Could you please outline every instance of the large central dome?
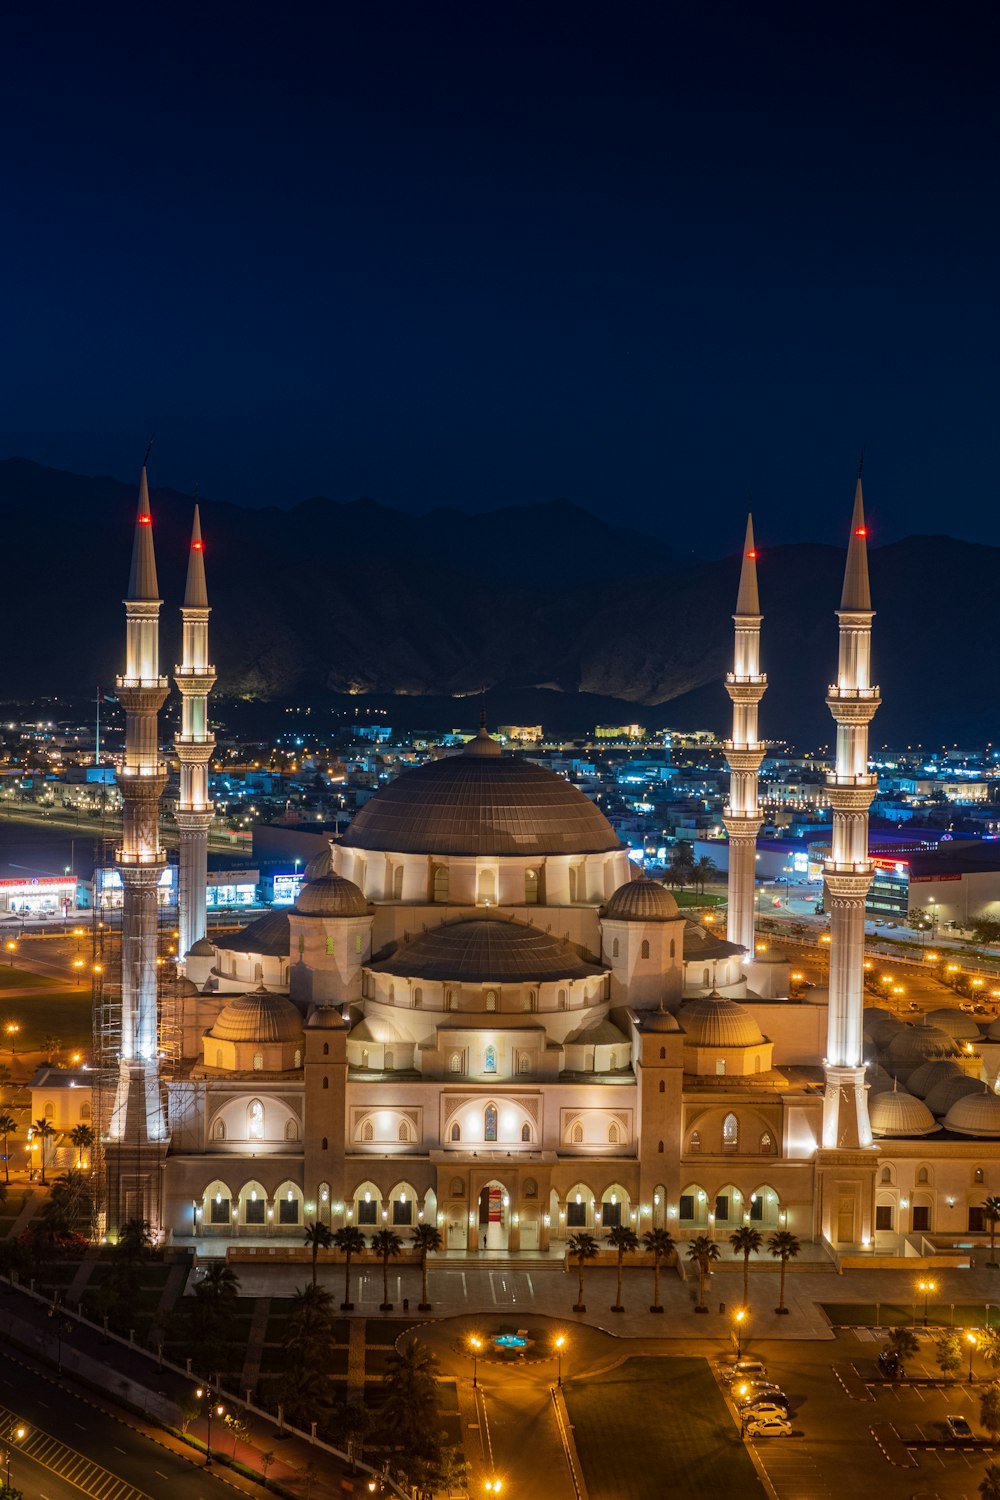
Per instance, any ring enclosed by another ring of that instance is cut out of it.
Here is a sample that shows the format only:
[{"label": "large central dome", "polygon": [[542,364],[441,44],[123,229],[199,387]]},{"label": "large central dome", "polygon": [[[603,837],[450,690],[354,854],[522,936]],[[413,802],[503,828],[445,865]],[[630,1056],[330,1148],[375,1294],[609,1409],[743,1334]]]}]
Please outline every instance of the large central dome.
[{"label": "large central dome", "polygon": [[406,771],[371,798],[358,812],[343,837],[342,844],[364,850],[414,854],[467,855],[545,855],[601,853],[620,849],[620,841],[599,809],[564,778],[534,763],[501,754],[499,745],[482,731],[461,753]]}]

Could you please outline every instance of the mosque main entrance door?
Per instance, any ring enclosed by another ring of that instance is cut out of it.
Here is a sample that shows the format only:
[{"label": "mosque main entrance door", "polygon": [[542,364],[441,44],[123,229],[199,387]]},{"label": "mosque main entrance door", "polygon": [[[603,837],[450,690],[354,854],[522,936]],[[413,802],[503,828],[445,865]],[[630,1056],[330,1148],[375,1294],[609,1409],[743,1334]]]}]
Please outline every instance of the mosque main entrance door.
[{"label": "mosque main entrance door", "polygon": [[498,1181],[491,1181],[482,1190],[479,1196],[478,1221],[478,1248],[487,1250],[508,1249],[509,1240],[510,1200],[506,1188]]}]

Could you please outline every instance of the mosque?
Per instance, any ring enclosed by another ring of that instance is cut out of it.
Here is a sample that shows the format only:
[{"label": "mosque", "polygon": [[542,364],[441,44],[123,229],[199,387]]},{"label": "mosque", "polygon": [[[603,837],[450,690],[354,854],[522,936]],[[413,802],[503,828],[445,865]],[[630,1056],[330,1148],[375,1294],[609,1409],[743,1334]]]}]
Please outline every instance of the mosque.
[{"label": "mosque", "polygon": [[867,732],[880,698],[870,679],[871,608],[859,477],[839,613],[839,675],[826,697],[837,724],[833,848],[826,875],[832,908],[829,990],[790,1000],[787,962],[754,939],[754,848],[761,821],[758,799],[761,623],[753,533],[748,525],[736,608],[727,828],[730,846],[727,937],[687,920],[663,885],[638,873],[601,810],[558,774],[503,751],[484,726],[464,748],[401,774],[365,803],[344,835],[311,863],[297,903],[216,940],[205,936],[209,731],[208,593],[196,514],[184,608],[184,659],[176,672],[185,714],[174,752],[181,763],[181,953],[179,1056],[165,1077],[157,1028],[154,889],[163,864],[158,809],[164,781],[156,719],[168,688],[157,658],[159,608],[148,494],[143,471],[127,615],[127,662],[118,690],[125,711],[121,1032],[112,1102],[102,1121],[109,1225],[139,1212],[168,1238],[301,1244],[305,1221],[405,1232],[422,1222],[436,1224],[449,1251],[548,1252],[581,1228],[599,1235],[616,1225],[725,1237],[743,1223],[827,1244],[833,1254],[927,1248],[981,1227],[979,1204],[1000,1189],[1000,1097],[993,1091],[1000,1046],[960,1011],[944,1010],[913,1026],[864,1005],[863,958],[868,809],[877,785],[868,768]]}]

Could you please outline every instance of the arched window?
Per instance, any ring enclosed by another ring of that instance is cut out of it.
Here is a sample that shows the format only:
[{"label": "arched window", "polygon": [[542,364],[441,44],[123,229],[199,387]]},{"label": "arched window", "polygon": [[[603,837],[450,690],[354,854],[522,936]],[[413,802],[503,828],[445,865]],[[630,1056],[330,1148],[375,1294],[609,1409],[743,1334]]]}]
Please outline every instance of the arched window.
[{"label": "arched window", "polygon": [[738,1149],[739,1139],[738,1122],[735,1113],[730,1113],[725,1116],[723,1124],[723,1151],[734,1151]]},{"label": "arched window", "polygon": [[452,1142],[459,1142],[461,1139],[461,1130],[459,1124],[452,1124],[450,1136]]},{"label": "arched window", "polygon": [[460,1073],[462,1070],[462,1055],[457,1052],[452,1054],[450,1061],[450,1071],[454,1073]]},{"label": "arched window", "polygon": [[888,1166],[883,1166],[881,1173],[881,1182],[884,1184],[892,1184],[892,1169]]},{"label": "arched window", "polygon": [[701,1151],[701,1139],[700,1134],[697,1130],[692,1132],[689,1141],[689,1152],[696,1153]]},{"label": "arched window", "polygon": [[404,1122],[400,1124],[398,1131],[398,1140],[401,1142],[409,1142],[410,1138],[408,1125]]},{"label": "arched window", "polygon": [[582,1144],[584,1139],[584,1133],[582,1124],[578,1123],[572,1128],[571,1143],[575,1145]]},{"label": "arched window", "polygon": [[329,1056],[329,1043],[324,1041],[322,1049],[323,1056]]},{"label": "arched window", "polygon": [[[300,934],[298,938],[298,955],[301,960],[304,954],[305,942],[304,935]],[[233,971],[235,974],[235,959],[233,962]]]},{"label": "arched window", "polygon": [[447,867],[438,865],[434,868],[433,877],[433,894],[432,898],[434,902],[446,902],[449,898],[449,873]]},{"label": "arched window", "polygon": [[88,1103],[81,1104],[80,1115],[81,1120],[89,1120],[91,1117],[91,1107]]},{"label": "arched window", "polygon": [[403,877],[404,873],[402,866],[398,866],[393,870],[392,879],[392,895],[394,900],[400,900],[402,897]]},{"label": "arched window", "polygon": [[456,1001],[454,993],[452,990],[448,990],[446,994],[446,1005],[449,1010],[454,1010],[456,1007]]},{"label": "arched window", "polygon": [[392,1070],[394,1067],[394,1055],[392,1051],[387,1048],[384,1054],[384,1070]]},{"label": "arched window", "polygon": [[255,1099],[250,1102],[247,1109],[247,1134],[250,1139],[262,1139],[264,1134],[264,1109],[260,1100]]},{"label": "arched window", "polygon": [[262,964],[256,963],[254,966],[254,977],[258,984],[262,982],[263,975]]},{"label": "arched window", "polygon": [[327,1076],[323,1076],[322,1085],[323,1090],[328,1090],[329,1086],[329,1080]]},{"label": "arched window", "polygon": [[299,1069],[302,1065],[302,1054],[301,1049],[296,1048],[293,1057],[293,1064],[295,1069]]},{"label": "arched window", "polygon": [[617,1124],[611,1123],[608,1130],[608,1138],[609,1144],[615,1145],[619,1144],[620,1136],[619,1128]]},{"label": "arched window", "polygon": [[770,1131],[763,1131],[760,1137],[759,1149],[761,1153],[771,1153],[773,1150],[773,1140]]},{"label": "arched window", "polygon": [[369,1052],[368,1048],[362,1048],[362,1057],[361,1066],[364,1068],[368,1068],[369,1064]]},{"label": "arched window", "polygon": [[921,1167],[918,1172],[917,1181],[920,1184],[927,1184],[929,1180],[928,1171],[926,1167]]},{"label": "arched window", "polygon": [[418,1008],[422,1007],[423,996],[421,987],[416,987],[413,992],[413,1004],[414,1008]]},{"label": "arched window", "polygon": [[724,1076],[726,1073],[726,1060],[723,1056],[716,1058],[716,1066],[715,1071],[717,1076]]},{"label": "arched window", "polygon": [[676,944],[674,939],[671,939],[669,947],[669,955],[671,959],[674,959],[676,955]]},{"label": "arched window", "polygon": [[394,1003],[395,992],[394,983],[391,982],[389,986],[388,999],[390,1003]]},{"label": "arched window", "polygon": [[650,946],[648,940],[643,940],[641,944],[640,955],[641,959],[648,960],[650,956]]},{"label": "arched window", "polygon": [[537,1184],[535,1180],[530,1178],[525,1180],[523,1187],[523,1196],[527,1199],[533,1199],[537,1197]]},{"label": "arched window", "polygon": [[465,1197],[465,1185],[463,1180],[459,1178],[453,1178],[451,1184],[451,1194],[452,1198]]},{"label": "arched window", "polygon": [[659,1082],[659,1093],[665,1093],[665,1081],[661,1079]]},{"label": "arched window", "polygon": [[487,1012],[495,1012],[497,1008],[497,994],[495,990],[487,990],[485,998],[485,1008]]},{"label": "arched window", "polygon": [[334,941],[333,937],[328,935],[326,938],[325,947],[326,956],[333,956],[334,952]]},{"label": "arched window", "polygon": [[564,1010],[566,1007],[567,1001],[565,989],[559,989],[557,999],[559,1009]]},{"label": "arched window", "polygon": [[484,1051],[483,1072],[494,1073],[497,1069],[497,1056],[495,1047],[489,1044]]},{"label": "arched window", "polygon": [[518,1072],[523,1075],[531,1073],[531,1060],[526,1054],[522,1054],[519,1058],[518,1067]]},{"label": "arched window", "polygon": [[264,1061],[262,1052],[258,1051],[253,1054],[252,1065],[254,1071],[262,1071],[263,1069]]},{"label": "arched window", "polygon": [[613,939],[612,948],[612,957],[616,959],[619,957],[620,947],[619,939],[617,937]]},{"label": "arched window", "polygon": [[658,1151],[661,1155],[664,1151],[664,1143],[662,1139],[658,1143]]},{"label": "arched window", "polygon": [[328,1151],[328,1138],[323,1136],[321,1143],[321,1151]]},{"label": "arched window", "polygon": [[982,1168],[976,1168],[973,1175],[975,1184],[984,1184],[984,1173]]},{"label": "arched window", "polygon": [[223,1066],[223,1054],[221,1049],[216,1049],[215,1056],[215,1066],[221,1069]]},{"label": "arched window", "polygon": [[498,1112],[495,1104],[487,1104],[484,1113],[484,1141],[489,1142],[496,1142],[498,1138]]},{"label": "arched window", "polygon": [[521,1141],[524,1143],[530,1143],[531,1139],[531,1129],[529,1124],[526,1123],[522,1125],[521,1134]]},{"label": "arched window", "polygon": [[372,1142],[374,1139],[374,1129],[371,1121],[367,1121],[363,1123],[362,1132],[362,1142]]},{"label": "arched window", "polygon": [[214,1130],[214,1136],[216,1140],[225,1140],[226,1136],[226,1130],[225,1123],[221,1120],[216,1122]]},{"label": "arched window", "polygon": [[487,869],[479,872],[478,889],[478,904],[494,905],[496,898],[496,876],[494,871]]},{"label": "arched window", "polygon": [[660,1047],[659,1052],[660,1060],[666,1060],[666,1051],[665,1047]]},{"label": "arched window", "polygon": [[299,1133],[297,1123],[291,1119],[286,1122],[285,1131],[285,1139],[290,1142],[297,1141]]},{"label": "arched window", "polygon": [[525,904],[534,905],[538,903],[538,876],[536,871],[532,869],[527,869],[525,873],[524,898]]}]

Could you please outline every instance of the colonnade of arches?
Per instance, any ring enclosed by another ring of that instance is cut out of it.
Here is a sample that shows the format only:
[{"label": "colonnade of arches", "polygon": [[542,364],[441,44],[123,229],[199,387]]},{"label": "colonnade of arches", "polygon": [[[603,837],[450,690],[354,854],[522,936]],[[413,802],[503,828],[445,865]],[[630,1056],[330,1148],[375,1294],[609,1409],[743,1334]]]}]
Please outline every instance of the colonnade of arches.
[{"label": "colonnade of arches", "polygon": [[726,1234],[745,1225],[764,1231],[784,1227],[786,1217],[778,1193],[770,1184],[763,1183],[747,1193],[730,1182],[709,1190],[698,1184],[689,1184],[682,1189],[676,1209],[676,1216],[668,1213],[680,1231]]}]

